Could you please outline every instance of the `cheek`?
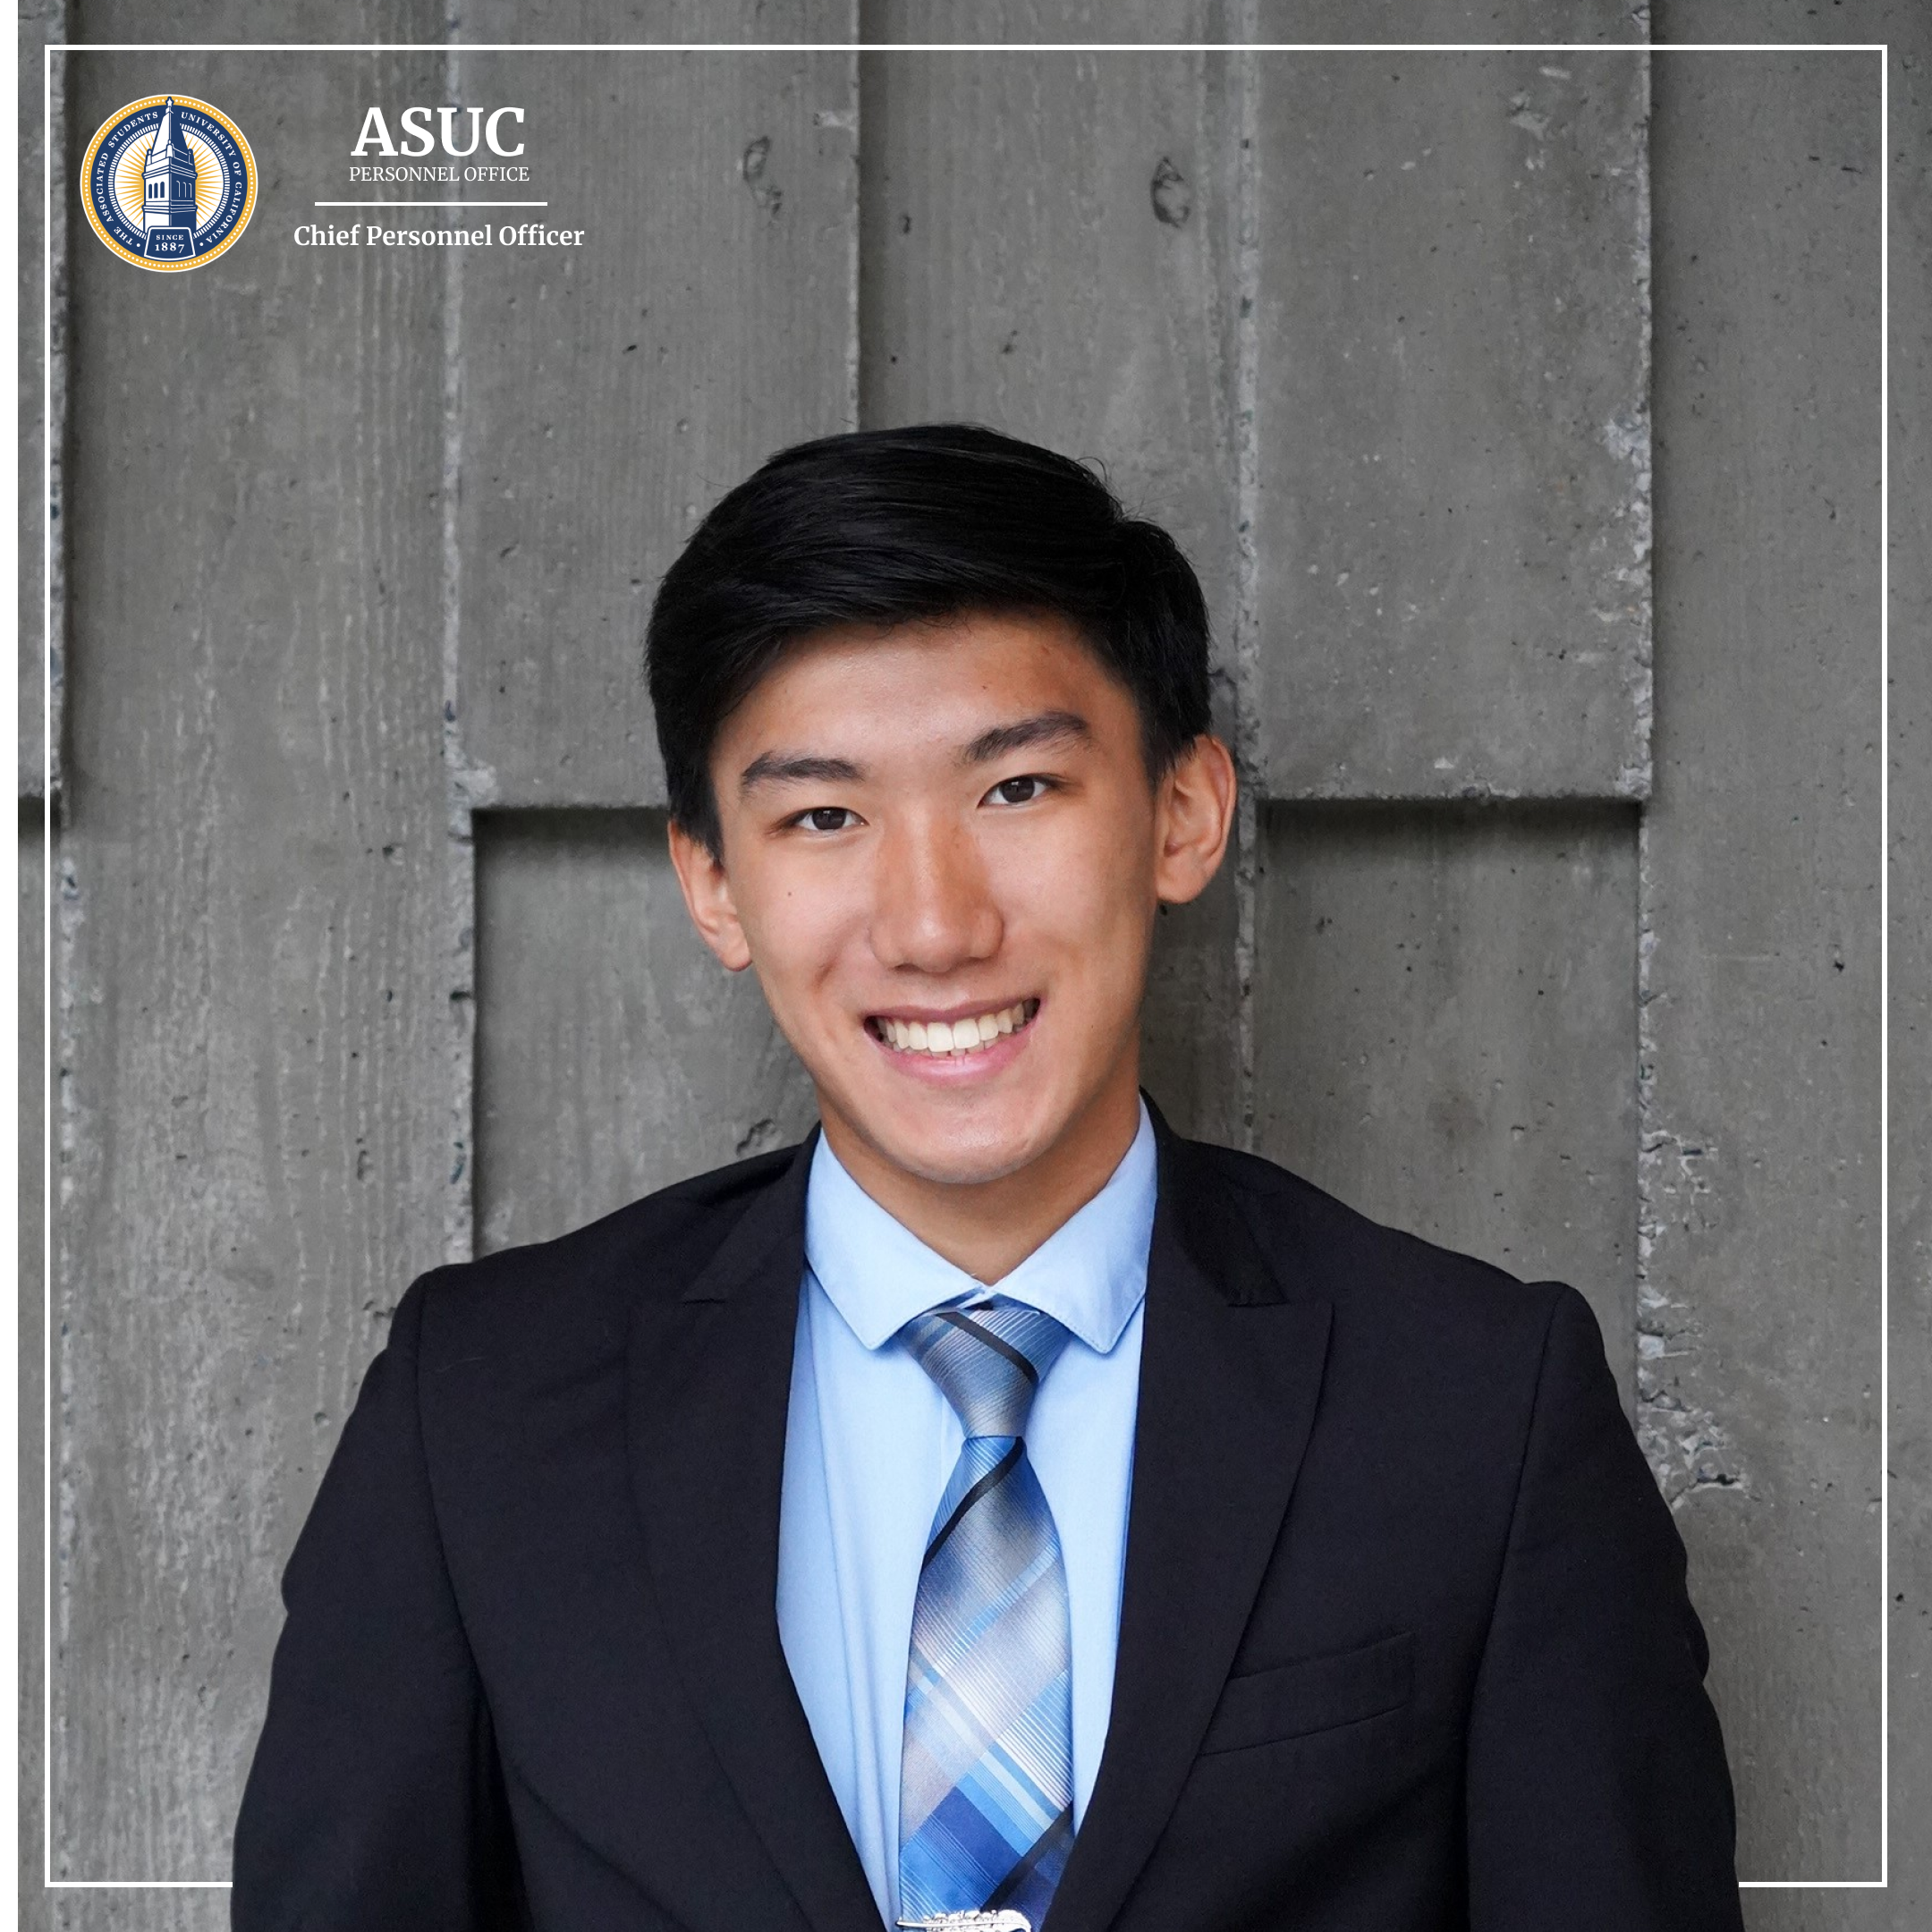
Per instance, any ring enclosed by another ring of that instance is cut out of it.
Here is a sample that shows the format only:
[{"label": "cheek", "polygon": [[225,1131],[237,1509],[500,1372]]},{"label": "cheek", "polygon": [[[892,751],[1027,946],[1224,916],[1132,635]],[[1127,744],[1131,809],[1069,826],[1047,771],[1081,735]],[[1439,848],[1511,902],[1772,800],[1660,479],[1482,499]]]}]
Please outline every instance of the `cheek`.
[{"label": "cheek", "polygon": [[805,875],[766,873],[748,878],[741,888],[740,917],[759,977],[772,1007],[797,1010],[833,975],[865,927],[863,877],[855,870],[848,877],[827,866]]},{"label": "cheek", "polygon": [[1001,896],[1009,910],[1009,927],[1061,945],[1096,970],[1109,962],[1102,956],[1148,923],[1153,898],[1144,825],[1112,813],[1069,814],[1004,868]]}]

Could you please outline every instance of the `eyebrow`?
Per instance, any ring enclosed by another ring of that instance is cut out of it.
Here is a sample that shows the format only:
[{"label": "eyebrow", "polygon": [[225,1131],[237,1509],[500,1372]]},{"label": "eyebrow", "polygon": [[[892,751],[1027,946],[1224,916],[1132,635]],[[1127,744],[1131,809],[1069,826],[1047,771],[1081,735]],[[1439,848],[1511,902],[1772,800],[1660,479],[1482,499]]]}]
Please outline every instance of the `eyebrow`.
[{"label": "eyebrow", "polygon": [[1047,744],[1089,743],[1093,736],[1089,724],[1080,715],[1063,709],[1049,709],[1008,724],[993,727],[970,741],[959,754],[959,763],[969,766],[989,762],[1020,750]]},{"label": "eyebrow", "polygon": [[767,750],[758,755],[741,773],[738,788],[743,796],[759,785],[791,783],[854,783],[864,777],[863,768],[845,758]]},{"label": "eyebrow", "polygon": [[[970,767],[1002,758],[1014,751],[1040,745],[1092,741],[1092,730],[1085,717],[1066,709],[1049,709],[1009,724],[992,727],[968,742],[956,756],[961,766]],[[753,758],[741,772],[738,789],[742,797],[761,785],[799,783],[859,783],[866,778],[865,767],[847,758],[781,750],[765,750]]]}]

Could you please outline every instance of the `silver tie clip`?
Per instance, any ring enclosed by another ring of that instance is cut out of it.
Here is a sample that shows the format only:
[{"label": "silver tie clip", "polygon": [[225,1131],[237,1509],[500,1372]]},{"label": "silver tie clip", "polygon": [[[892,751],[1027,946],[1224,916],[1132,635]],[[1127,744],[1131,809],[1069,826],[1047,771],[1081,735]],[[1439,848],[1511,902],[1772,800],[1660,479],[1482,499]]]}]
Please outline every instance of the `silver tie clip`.
[{"label": "silver tie clip", "polygon": [[1008,1909],[996,1911],[972,1910],[945,1912],[917,1919],[899,1919],[896,1924],[911,1932],[1033,1932],[1030,1922],[1022,1913]]}]

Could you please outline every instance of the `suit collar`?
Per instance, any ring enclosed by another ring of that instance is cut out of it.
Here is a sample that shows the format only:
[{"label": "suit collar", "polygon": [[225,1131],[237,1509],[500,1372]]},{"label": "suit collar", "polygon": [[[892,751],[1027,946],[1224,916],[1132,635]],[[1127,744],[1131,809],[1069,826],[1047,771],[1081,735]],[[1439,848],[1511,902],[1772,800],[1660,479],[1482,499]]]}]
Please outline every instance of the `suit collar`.
[{"label": "suit collar", "polygon": [[[1217,1697],[1271,1553],[1312,1423],[1326,1344],[1329,1307],[1300,1279],[1292,1256],[1269,1258],[1215,1157],[1174,1133],[1150,1099],[1157,1170],[1114,1707],[1096,1785],[1047,1921],[1047,1932],[1097,1932],[1114,1919],[1168,1818]],[[814,1131],[749,1202],[709,1262],[680,1296],[641,1299],[631,1334],[629,1427],[632,1474],[661,1617],[695,1707],[742,1805],[814,1932],[876,1928],[877,1911],[784,1660],[775,1618],[779,1504]]]}]

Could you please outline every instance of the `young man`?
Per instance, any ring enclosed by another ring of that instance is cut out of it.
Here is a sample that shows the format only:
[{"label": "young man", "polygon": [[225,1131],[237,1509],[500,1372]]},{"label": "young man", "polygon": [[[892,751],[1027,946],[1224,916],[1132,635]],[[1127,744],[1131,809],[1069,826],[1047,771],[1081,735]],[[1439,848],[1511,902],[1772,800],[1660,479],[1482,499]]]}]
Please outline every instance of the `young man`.
[{"label": "young man", "polygon": [[1077,463],[984,430],[936,426],[835,437],[782,453],[716,506],[665,580],[650,622],[649,673],[672,801],[671,850],[693,920],[726,970],[751,970],[815,1084],[822,1123],[803,1143],[679,1184],[559,1241],[425,1275],[403,1297],[285,1574],[288,1620],[235,1842],[236,1928],[854,1932],[894,1922],[1120,1932],[1396,1928],[1608,1932],[1738,1928],[1732,1796],[1680,1541],[1625,1422],[1587,1303],[1374,1224],[1269,1162],[1177,1137],[1138,1087],[1139,1012],[1157,908],[1198,895],[1222,860],[1235,801],[1229,753],[1209,732],[1206,612],[1185,560]]}]

